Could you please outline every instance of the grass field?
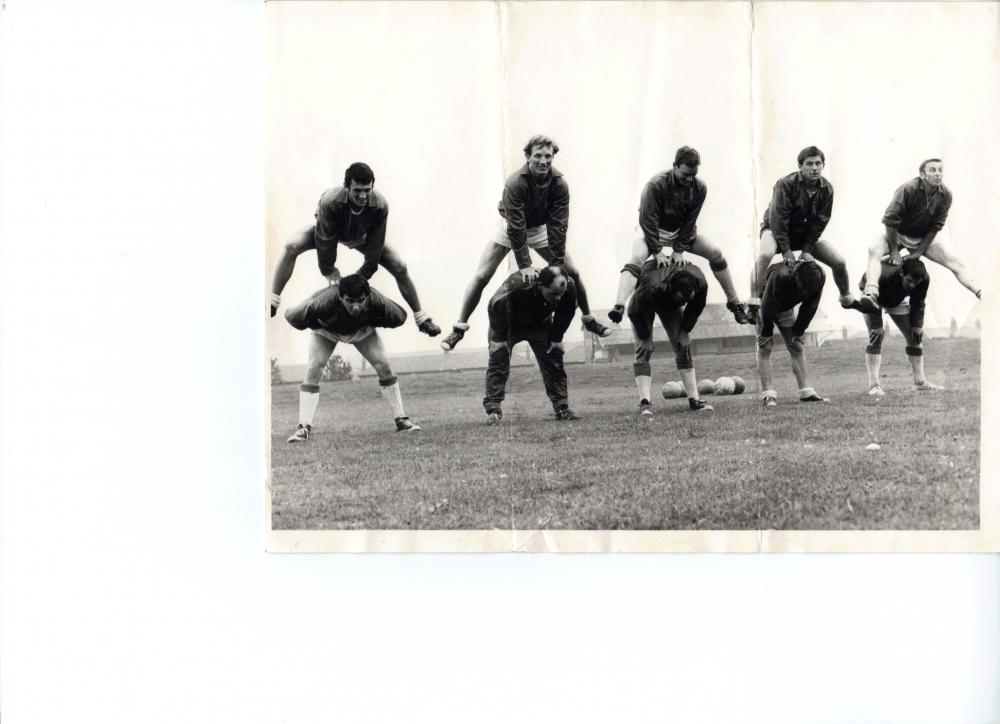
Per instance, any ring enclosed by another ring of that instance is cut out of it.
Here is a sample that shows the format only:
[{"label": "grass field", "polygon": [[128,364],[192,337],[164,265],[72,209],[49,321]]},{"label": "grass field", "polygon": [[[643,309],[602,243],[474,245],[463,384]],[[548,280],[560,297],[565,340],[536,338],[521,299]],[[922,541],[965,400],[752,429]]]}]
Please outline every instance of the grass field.
[{"label": "grass field", "polygon": [[[763,410],[757,403],[753,353],[703,356],[694,360],[699,378],[739,374],[749,383],[747,395],[706,398],[715,406],[715,413],[690,414],[685,400],[654,400],[655,417],[646,423],[637,419],[634,383],[629,362],[568,366],[571,404],[583,420],[555,422],[535,367],[512,370],[502,427],[487,426],[482,406],[484,371],[409,376],[399,379],[408,413],[424,427],[420,434],[397,434],[374,380],[324,384],[311,442],[291,445],[284,441],[297,422],[298,387],[292,384],[272,388],[272,512],[274,529],[812,529],[973,529],[979,526],[980,349],[978,340],[929,340],[926,344],[928,378],[949,388],[941,393],[910,392],[910,370],[898,335],[885,342],[882,379],[888,394],[881,402],[867,397],[862,340],[836,341],[807,352],[814,384],[832,403],[799,404],[785,349],[777,346],[774,356],[779,407]],[[654,390],[677,375],[671,358],[653,360]],[[882,446],[877,452],[864,449],[872,441]]]}]

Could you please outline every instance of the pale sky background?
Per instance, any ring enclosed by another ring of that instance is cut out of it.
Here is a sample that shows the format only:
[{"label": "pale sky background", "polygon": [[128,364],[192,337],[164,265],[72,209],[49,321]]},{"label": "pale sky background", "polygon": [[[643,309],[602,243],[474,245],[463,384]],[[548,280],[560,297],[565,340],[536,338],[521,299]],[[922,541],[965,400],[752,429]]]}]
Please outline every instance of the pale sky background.
[{"label": "pale sky background", "polygon": [[[496,208],[504,178],[523,164],[522,145],[533,133],[548,133],[562,146],[554,162],[568,179],[572,198],[567,248],[580,269],[594,309],[608,309],[636,230],[639,192],[652,175],[670,166],[676,147],[690,144],[702,152],[701,176],[710,189],[698,230],[723,248],[741,298],[747,296],[758,225],[776,178],[796,170],[796,154],[804,146],[817,145],[827,153],[826,175],[836,188],[833,218],[825,234],[846,257],[853,289],[865,268],[867,245],[881,229],[880,218],[896,187],[916,175],[921,159],[941,155],[955,202],[942,238],[977,268],[984,284],[997,266],[994,244],[981,245],[982,231],[1000,228],[1000,147],[993,138],[1000,109],[999,6],[990,4],[936,5],[750,4],[357,4],[278,2],[265,6],[268,54],[266,76],[267,283],[286,240],[310,221],[322,190],[340,184],[345,166],[358,159],[369,162],[391,207],[387,239],[406,259],[424,307],[446,331],[454,321],[479,257],[500,223]],[[964,321],[977,301],[949,273],[932,264],[929,327]],[[283,363],[303,362],[308,335],[296,333],[279,317],[268,322],[269,352]],[[299,257],[295,273],[282,295],[286,308],[324,284],[311,251]],[[418,334],[411,317],[404,328],[383,335],[389,352],[438,351],[438,340]],[[486,334],[485,301],[506,275],[502,266],[482,298],[465,345],[481,346]],[[833,323],[862,327],[860,315],[840,311],[831,278],[823,306]],[[372,280],[379,289],[402,302],[393,278],[381,269]],[[361,255],[343,248],[337,263],[343,274],[357,270]],[[720,287],[711,282],[709,302],[725,301]]]}]

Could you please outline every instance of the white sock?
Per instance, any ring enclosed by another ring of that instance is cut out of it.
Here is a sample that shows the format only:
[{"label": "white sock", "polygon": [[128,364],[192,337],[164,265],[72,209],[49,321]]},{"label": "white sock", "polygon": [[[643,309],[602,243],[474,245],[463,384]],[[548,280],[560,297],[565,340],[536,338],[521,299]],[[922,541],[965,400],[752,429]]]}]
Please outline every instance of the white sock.
[{"label": "white sock", "polygon": [[594,315],[589,313],[581,316],[581,321],[586,322],[591,320],[594,319]]},{"label": "white sock", "polygon": [[799,395],[800,399],[807,398],[816,395],[815,389],[812,387],[805,387],[799,389]]},{"label": "white sock", "polygon": [[431,317],[425,312],[421,310],[414,310],[414,320],[418,326]]},{"label": "white sock", "polygon": [[651,380],[651,376],[643,375],[635,376],[635,380],[640,400],[640,401],[645,400],[650,401]]},{"label": "white sock", "polygon": [[776,399],[777,395],[775,389],[769,389],[761,392],[760,396],[761,400],[771,397]]},{"label": "white sock", "polygon": [[866,353],[865,358],[868,377],[869,388],[880,383],[880,374],[881,354]]},{"label": "white sock", "polygon": [[457,322],[452,326],[463,331],[467,331],[471,326],[467,323],[461,322]]},{"label": "white sock", "polygon": [[393,412],[394,418],[405,417],[405,414],[401,397],[400,389],[397,382],[393,382],[393,384],[386,386],[380,388],[383,399],[389,404]]},{"label": "white sock", "polygon": [[924,370],[923,355],[918,356],[908,356],[909,358],[913,374],[914,383],[919,385],[926,383],[926,380]]},{"label": "white sock", "polygon": [[304,391],[300,389],[299,410],[299,424],[311,426],[319,400],[319,392]]},{"label": "white sock", "polygon": [[679,369],[683,385],[685,389],[687,396],[692,399],[700,399],[697,387],[696,377],[694,368],[688,369]]}]

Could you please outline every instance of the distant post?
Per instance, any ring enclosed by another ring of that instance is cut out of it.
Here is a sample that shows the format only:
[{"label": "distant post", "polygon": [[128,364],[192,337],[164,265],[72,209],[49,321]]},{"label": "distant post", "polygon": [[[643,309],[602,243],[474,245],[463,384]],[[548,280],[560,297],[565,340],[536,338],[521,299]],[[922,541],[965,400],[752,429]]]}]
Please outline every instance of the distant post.
[{"label": "distant post", "polygon": [[959,329],[956,318],[952,317],[950,323],[950,330],[949,337],[954,338],[958,336],[958,331]]}]

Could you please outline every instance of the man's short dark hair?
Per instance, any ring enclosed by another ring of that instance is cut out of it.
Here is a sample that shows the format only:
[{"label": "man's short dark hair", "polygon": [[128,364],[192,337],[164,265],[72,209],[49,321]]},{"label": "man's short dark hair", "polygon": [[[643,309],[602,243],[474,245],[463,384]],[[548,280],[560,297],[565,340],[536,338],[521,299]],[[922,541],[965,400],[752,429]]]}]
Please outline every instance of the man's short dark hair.
[{"label": "man's short dark hair", "polygon": [[904,275],[917,280],[918,284],[924,282],[929,276],[927,268],[919,258],[910,258],[908,257],[903,259],[900,268],[900,272]]},{"label": "man's short dark hair", "polygon": [[545,266],[538,274],[537,281],[541,286],[548,287],[559,277],[565,276],[564,270],[560,267],[555,265]]},{"label": "man's short dark hair", "polygon": [[678,148],[675,154],[674,167],[678,167],[681,165],[686,165],[693,168],[700,165],[700,154],[694,148],[687,146],[683,146]]},{"label": "man's short dark hair", "polygon": [[825,155],[817,146],[809,146],[799,152],[797,159],[798,165],[801,166],[808,157],[819,156],[821,160],[825,165]]},{"label": "man's short dark hair", "polygon": [[824,273],[817,263],[813,261],[800,261],[796,265],[793,271],[794,278],[797,286],[801,293],[807,298],[813,297],[821,292],[825,281],[825,277]]},{"label": "man's short dark hair", "polygon": [[559,145],[550,137],[543,134],[536,134],[530,138],[524,147],[523,150],[525,157],[530,157],[535,146],[550,146],[554,155],[559,152]]},{"label": "man's short dark hair", "polygon": [[344,187],[349,189],[352,181],[362,185],[371,183],[374,184],[375,178],[373,171],[368,165],[362,162],[354,162],[346,169],[344,177]]},{"label": "man's short dark hair", "polygon": [[919,169],[919,173],[922,174],[925,172],[926,165],[933,162],[942,163],[942,160],[939,158],[930,158],[921,162]]},{"label": "man's short dark hair", "polygon": [[687,270],[681,269],[672,274],[669,279],[667,287],[670,293],[679,293],[685,296],[691,296],[697,292],[699,285],[697,277]]},{"label": "man's short dark hair", "polygon": [[369,296],[370,292],[370,286],[368,280],[363,276],[359,274],[352,274],[341,279],[339,284],[341,297],[348,297],[355,299]]}]

